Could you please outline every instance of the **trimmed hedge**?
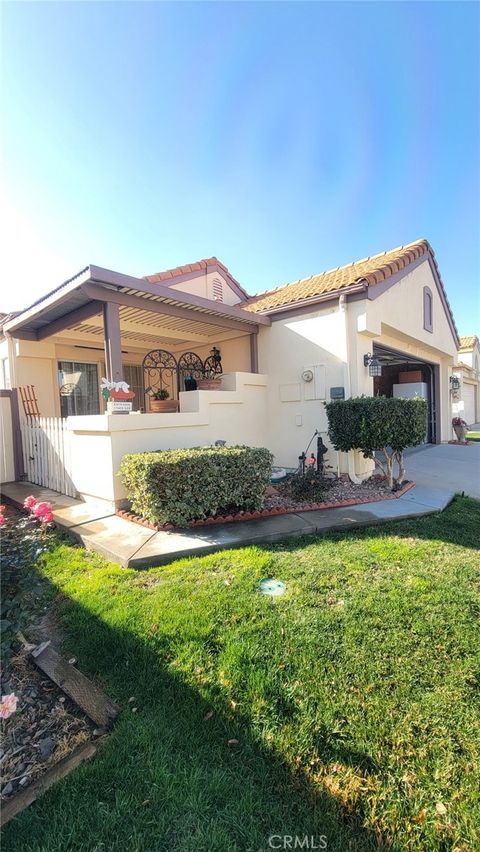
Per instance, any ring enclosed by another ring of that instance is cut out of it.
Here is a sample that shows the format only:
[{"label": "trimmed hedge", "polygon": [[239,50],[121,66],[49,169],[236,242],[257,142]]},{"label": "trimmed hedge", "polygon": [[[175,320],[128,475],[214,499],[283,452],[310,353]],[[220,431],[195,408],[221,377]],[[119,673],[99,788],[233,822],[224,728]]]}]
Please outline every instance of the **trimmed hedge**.
[{"label": "trimmed hedge", "polygon": [[[419,445],[426,439],[427,427],[428,404],[424,399],[416,398],[412,399],[362,396],[345,400],[332,401],[325,404],[329,425],[328,433],[335,449],[347,452],[354,449],[361,451],[366,458],[373,458],[375,452],[382,452],[385,458],[385,469],[376,455],[377,464],[383,469],[392,487],[401,485],[405,473],[403,452],[407,447]],[[395,480],[393,474],[393,462],[398,462],[399,474]]]},{"label": "trimmed hedge", "polygon": [[221,447],[207,446],[201,447],[125,455],[121,461],[120,474],[132,504],[132,510],[152,522],[169,523],[181,526],[192,520],[229,512],[233,510],[248,510],[260,508],[271,476],[273,456],[267,449],[242,446]]},{"label": "trimmed hedge", "polygon": [[362,397],[333,401],[325,404],[329,425],[329,435],[336,450],[347,451],[354,449],[361,450],[365,455],[389,445],[393,450],[401,451],[410,446],[415,446],[423,442],[426,436],[428,406],[426,401],[420,398],[412,398]]}]

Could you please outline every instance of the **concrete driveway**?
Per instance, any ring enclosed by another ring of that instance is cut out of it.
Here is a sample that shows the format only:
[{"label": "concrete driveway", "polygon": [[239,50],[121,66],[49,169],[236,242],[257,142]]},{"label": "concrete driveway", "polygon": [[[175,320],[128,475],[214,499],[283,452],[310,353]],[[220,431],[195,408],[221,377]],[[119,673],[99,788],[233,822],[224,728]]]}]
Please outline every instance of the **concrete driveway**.
[{"label": "concrete driveway", "polygon": [[480,499],[480,442],[472,443],[466,446],[445,444],[437,445],[427,445],[421,448],[416,448],[406,453],[406,478],[415,480],[418,485],[434,488],[450,489],[456,493],[464,493],[469,496]]}]

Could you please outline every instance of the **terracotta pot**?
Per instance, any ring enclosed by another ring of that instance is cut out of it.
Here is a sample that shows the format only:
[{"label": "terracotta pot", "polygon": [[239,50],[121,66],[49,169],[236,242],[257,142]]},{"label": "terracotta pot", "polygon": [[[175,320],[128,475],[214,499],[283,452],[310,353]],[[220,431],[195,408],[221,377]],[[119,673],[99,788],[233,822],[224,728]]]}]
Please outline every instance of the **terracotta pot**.
[{"label": "terracotta pot", "polygon": [[219,390],[221,387],[221,378],[209,378],[199,379],[197,382],[197,388],[200,390]]},{"label": "terracotta pot", "polygon": [[173,413],[179,411],[179,404],[178,400],[170,399],[162,400],[158,400],[150,398],[149,401],[149,406],[150,412],[155,413]]}]

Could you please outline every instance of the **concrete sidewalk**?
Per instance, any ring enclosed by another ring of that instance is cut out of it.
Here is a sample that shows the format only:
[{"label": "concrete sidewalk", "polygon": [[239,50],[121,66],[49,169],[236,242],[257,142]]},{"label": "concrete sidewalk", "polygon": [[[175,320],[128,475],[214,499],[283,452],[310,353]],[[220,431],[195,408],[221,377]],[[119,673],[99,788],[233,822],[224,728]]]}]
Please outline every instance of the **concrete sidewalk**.
[{"label": "concrete sidewalk", "polygon": [[[324,533],[334,530],[347,530],[402,519],[419,517],[443,510],[451,501],[456,489],[419,484],[399,498],[356,506],[295,513],[255,520],[224,524],[170,532],[156,532],[114,515],[102,502],[82,502],[29,483],[11,483],[2,485],[2,494],[18,507],[31,493],[35,498],[52,504],[55,522],[77,541],[89,549],[95,550],[110,560],[125,567],[145,568],[166,564],[178,558],[201,555],[228,548],[279,542],[292,537]],[[467,452],[462,448],[451,447],[458,453]]]},{"label": "concrete sidewalk", "polygon": [[455,493],[463,493],[468,496],[480,499],[480,443],[471,442],[467,445],[442,444],[438,445],[429,445],[411,450],[406,452],[406,461],[407,477],[426,487],[433,489],[447,489]]}]

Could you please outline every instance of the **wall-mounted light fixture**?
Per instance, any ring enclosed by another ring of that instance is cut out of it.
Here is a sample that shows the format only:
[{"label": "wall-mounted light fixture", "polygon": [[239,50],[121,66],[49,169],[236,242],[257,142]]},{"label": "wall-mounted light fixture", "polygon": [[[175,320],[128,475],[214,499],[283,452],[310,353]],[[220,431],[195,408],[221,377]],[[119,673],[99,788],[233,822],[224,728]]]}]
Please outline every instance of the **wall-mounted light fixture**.
[{"label": "wall-mounted light fixture", "polygon": [[382,375],[382,367],[380,362],[377,357],[369,353],[364,356],[364,366],[368,368],[369,376],[373,377],[377,377]]},{"label": "wall-mounted light fixture", "polygon": [[460,380],[457,375],[454,375],[450,376],[450,388],[452,391],[456,391],[460,389],[460,384],[461,386]]},{"label": "wall-mounted light fixture", "polygon": [[218,350],[215,346],[210,350],[210,354],[213,360],[216,365],[220,363],[221,363],[221,354],[219,348]]}]

